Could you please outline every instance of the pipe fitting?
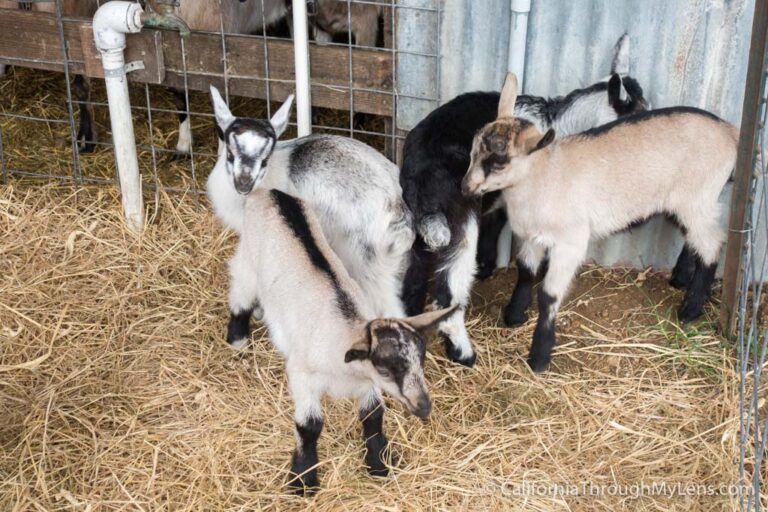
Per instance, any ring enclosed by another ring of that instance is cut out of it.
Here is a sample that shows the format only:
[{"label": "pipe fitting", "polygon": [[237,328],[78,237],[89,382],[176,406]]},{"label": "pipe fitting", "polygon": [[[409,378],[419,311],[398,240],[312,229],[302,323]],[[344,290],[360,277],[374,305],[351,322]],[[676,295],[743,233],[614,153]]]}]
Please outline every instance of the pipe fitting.
[{"label": "pipe fitting", "polygon": [[138,3],[119,0],[115,0],[102,4],[93,17],[93,29],[96,46],[100,51],[121,50],[125,47],[125,33],[138,33],[142,27],[141,17],[143,11]]}]

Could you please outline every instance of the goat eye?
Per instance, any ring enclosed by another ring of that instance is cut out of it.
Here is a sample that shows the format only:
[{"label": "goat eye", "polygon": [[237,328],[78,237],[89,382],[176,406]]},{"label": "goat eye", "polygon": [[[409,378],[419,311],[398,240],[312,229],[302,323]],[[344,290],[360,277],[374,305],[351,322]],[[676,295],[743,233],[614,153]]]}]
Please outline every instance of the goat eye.
[{"label": "goat eye", "polygon": [[266,167],[267,165],[267,160],[265,159],[261,161],[261,167],[262,169]]},{"label": "goat eye", "polygon": [[234,156],[232,152],[228,150],[227,153],[227,161],[231,163],[235,162],[234,161]]},{"label": "goat eye", "polygon": [[383,377],[386,378],[391,378],[392,376],[391,372],[389,370],[382,368],[377,368],[378,373]]}]

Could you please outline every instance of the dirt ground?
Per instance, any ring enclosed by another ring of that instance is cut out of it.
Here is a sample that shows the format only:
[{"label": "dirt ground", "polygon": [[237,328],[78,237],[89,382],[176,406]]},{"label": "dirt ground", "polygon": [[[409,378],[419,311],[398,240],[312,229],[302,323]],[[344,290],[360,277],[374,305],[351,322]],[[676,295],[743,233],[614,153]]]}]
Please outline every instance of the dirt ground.
[{"label": "dirt ground", "polygon": [[738,501],[726,487],[738,481],[738,383],[733,346],[714,332],[715,304],[708,306],[708,319],[680,327],[673,316],[681,293],[668,287],[662,274],[585,267],[559,318],[560,332],[551,370],[536,376],[524,364],[536,315],[518,330],[501,327],[497,318],[514,282],[514,271],[501,272],[476,287],[467,324],[479,356],[475,368],[458,367],[445,359],[439,342],[431,343],[425,369],[435,408],[427,423],[411,417],[391,402],[384,423],[392,444],[392,475],[376,480],[364,473],[359,423],[352,402],[326,402],[326,425],[319,444],[321,491],[311,501],[286,494],[284,483],[293,444],[292,404],[288,396],[282,358],[272,349],[262,325],[256,324],[251,347],[239,354],[225,344],[227,264],[235,238],[221,229],[202,200],[182,195],[146,197],[152,221],[140,238],[123,229],[117,192],[107,187],[77,189],[12,181],[0,188],[0,258],[4,263],[0,296],[0,510],[362,510],[502,510],[551,511],[582,510],[738,510]]}]

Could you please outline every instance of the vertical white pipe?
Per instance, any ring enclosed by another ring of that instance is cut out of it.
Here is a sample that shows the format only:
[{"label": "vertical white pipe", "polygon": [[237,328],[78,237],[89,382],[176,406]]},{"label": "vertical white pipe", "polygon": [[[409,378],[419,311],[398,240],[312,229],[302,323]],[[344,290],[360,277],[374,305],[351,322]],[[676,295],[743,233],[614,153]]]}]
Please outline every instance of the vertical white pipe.
[{"label": "vertical white pipe", "polygon": [[[512,13],[511,13],[507,68],[509,72],[515,73],[518,80],[519,90],[522,91],[524,86],[527,39],[528,17],[531,6],[531,0],[511,0],[510,5]],[[512,233],[509,223],[506,223],[499,236],[497,244],[497,259],[496,263],[498,268],[504,268],[508,266],[511,260]]]},{"label": "vertical white pipe", "polygon": [[124,58],[125,34],[138,32],[141,28],[140,18],[142,11],[139,5],[133,2],[121,1],[112,1],[102,5],[94,15],[93,24],[95,43],[101,54],[105,77],[113,142],[119,177],[124,214],[128,228],[139,232],[142,228],[144,219],[142,193],[130,104]]},{"label": "vertical white pipe", "polygon": [[109,108],[110,121],[115,154],[118,170],[124,214],[129,228],[139,232],[142,228],[144,217],[142,191],[132,119],[128,90],[127,78],[124,71],[116,76],[109,76],[108,70],[123,70],[125,65],[123,49],[102,51],[102,62],[107,75],[105,79]]},{"label": "vertical white pipe", "polygon": [[308,34],[306,0],[292,0],[294,50],[295,60],[296,98],[298,136],[302,137],[311,134],[311,109],[309,61]]}]

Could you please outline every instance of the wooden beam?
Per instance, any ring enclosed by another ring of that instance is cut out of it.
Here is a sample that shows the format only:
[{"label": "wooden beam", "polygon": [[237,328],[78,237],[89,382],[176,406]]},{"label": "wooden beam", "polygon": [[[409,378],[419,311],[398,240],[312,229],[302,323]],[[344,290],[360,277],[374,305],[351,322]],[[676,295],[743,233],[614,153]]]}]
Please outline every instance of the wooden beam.
[{"label": "wooden beam", "polygon": [[737,325],[738,299],[744,270],[741,259],[744,242],[744,230],[747,223],[747,205],[754,164],[755,149],[758,145],[758,126],[765,85],[763,67],[766,55],[766,44],[768,40],[768,2],[760,0],[755,3],[752,32],[741,124],[739,145],[730,208],[729,229],[723,275],[723,285],[720,315],[720,325],[723,333],[732,337]]},{"label": "wooden beam", "polygon": [[[126,61],[143,60],[146,69],[128,74],[130,81],[155,84],[179,88],[184,86],[184,71],[186,66],[189,89],[206,91],[211,83],[222,84],[224,75],[221,34],[196,32],[184,42],[184,53],[179,35],[171,31],[144,30],[139,34],[128,35]],[[257,36],[225,35],[227,73],[230,79],[230,91],[236,95],[267,99],[267,80],[271,100],[282,101],[294,90],[293,41]],[[0,13],[0,63],[59,71],[63,70],[59,32],[55,16],[45,13],[2,9]],[[373,49],[355,49],[352,57],[351,84],[355,111],[391,117],[393,109],[393,56],[392,52]],[[349,108],[350,82],[349,55],[347,48],[333,45],[321,46],[313,44],[310,49],[313,106],[344,110]],[[103,77],[99,54],[94,45],[90,20],[66,19],[64,23],[65,37],[69,50],[70,72],[98,78]],[[17,36],[25,33],[23,40]]]}]

